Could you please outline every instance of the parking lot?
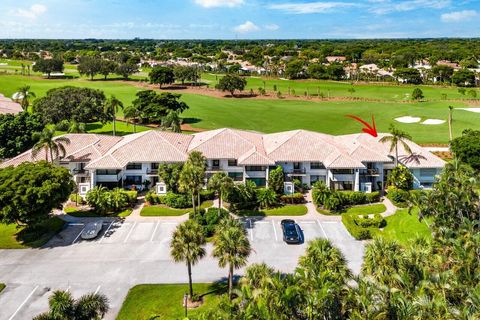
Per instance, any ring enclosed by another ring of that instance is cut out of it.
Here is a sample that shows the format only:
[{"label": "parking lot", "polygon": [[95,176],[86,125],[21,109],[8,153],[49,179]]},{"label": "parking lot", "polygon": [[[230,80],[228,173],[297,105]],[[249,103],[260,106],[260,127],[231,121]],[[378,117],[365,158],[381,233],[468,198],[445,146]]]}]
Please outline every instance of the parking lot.
[{"label": "parking lot", "polygon": [[[7,288],[0,296],[0,320],[29,319],[48,308],[48,298],[53,290],[70,290],[76,298],[85,293],[98,291],[107,295],[110,301],[111,311],[106,319],[114,319],[129,288],[139,283],[180,283],[186,281],[186,269],[184,264],[176,264],[171,260],[169,245],[172,233],[179,222],[171,221],[125,221],[104,222],[102,231],[96,239],[88,241],[81,239],[81,233],[84,227],[83,223],[71,223],[42,249],[32,250],[10,250],[1,252],[3,258],[0,262],[0,282],[7,282]],[[288,245],[283,242],[280,219],[251,219],[242,220],[252,245],[252,252],[248,263],[264,262],[275,268],[284,272],[292,272],[296,266],[298,259],[304,252],[308,241],[319,237],[329,239],[344,253],[352,270],[359,272],[363,251],[363,244],[353,239],[339,221],[298,220],[305,241],[298,245]],[[214,281],[226,276],[227,270],[218,268],[217,261],[211,256],[212,246],[210,242],[207,246],[207,256],[196,265],[193,270],[194,281],[199,282]]]}]

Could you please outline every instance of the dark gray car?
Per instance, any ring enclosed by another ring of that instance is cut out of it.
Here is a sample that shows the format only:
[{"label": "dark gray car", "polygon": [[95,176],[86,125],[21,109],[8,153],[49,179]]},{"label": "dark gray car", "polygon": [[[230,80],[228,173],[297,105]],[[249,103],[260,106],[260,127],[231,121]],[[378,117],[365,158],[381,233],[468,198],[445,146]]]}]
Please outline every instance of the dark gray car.
[{"label": "dark gray car", "polygon": [[85,240],[90,240],[96,238],[101,230],[102,230],[103,225],[103,221],[99,221],[88,223],[86,224],[83,231],[82,230],[81,238]]}]

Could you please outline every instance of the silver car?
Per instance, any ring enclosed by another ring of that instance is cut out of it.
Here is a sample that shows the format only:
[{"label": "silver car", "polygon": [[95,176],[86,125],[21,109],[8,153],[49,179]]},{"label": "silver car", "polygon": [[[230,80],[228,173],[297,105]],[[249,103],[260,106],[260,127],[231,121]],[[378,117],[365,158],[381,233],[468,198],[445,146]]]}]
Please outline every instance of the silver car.
[{"label": "silver car", "polygon": [[81,238],[85,240],[90,240],[96,238],[101,230],[102,230],[103,225],[103,221],[100,220],[95,222],[89,223],[86,224],[83,231],[81,235]]}]

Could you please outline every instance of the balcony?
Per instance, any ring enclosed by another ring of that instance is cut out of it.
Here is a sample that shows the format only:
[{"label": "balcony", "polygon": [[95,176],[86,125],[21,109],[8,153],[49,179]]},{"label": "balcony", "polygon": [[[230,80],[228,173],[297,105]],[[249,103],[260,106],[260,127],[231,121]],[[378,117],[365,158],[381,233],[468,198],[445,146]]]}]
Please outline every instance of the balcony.
[{"label": "balcony", "polygon": [[361,176],[379,176],[380,174],[378,170],[376,169],[368,169],[364,170],[361,170],[360,173]]},{"label": "balcony", "polygon": [[154,168],[148,168],[146,172],[148,174],[146,175],[154,176],[158,175],[158,169]]},{"label": "balcony", "polygon": [[87,176],[89,175],[89,171],[84,169],[78,169],[76,168],[72,170],[72,174],[75,176]]},{"label": "balcony", "polygon": [[286,171],[286,174],[290,176],[302,176],[306,174],[306,168],[301,168],[297,169],[291,169]]},{"label": "balcony", "polygon": [[220,166],[208,166],[206,170],[208,172],[215,172],[224,171],[222,167]]}]

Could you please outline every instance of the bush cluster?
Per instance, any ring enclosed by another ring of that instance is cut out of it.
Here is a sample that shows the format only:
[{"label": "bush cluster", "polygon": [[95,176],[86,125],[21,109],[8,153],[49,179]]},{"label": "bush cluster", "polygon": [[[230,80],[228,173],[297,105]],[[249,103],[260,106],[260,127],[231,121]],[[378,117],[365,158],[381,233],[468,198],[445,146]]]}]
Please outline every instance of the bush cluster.
[{"label": "bush cluster", "polygon": [[385,225],[385,221],[381,215],[377,213],[375,213],[373,218],[369,218],[368,215],[360,215],[352,213],[350,214],[342,214],[342,221],[345,226],[349,232],[355,239],[360,240],[371,239],[373,235],[372,232],[373,229],[380,228]]},{"label": "bush cluster", "polygon": [[305,202],[305,199],[302,193],[296,193],[288,195],[283,195],[280,197],[280,201],[285,204],[300,204]]},{"label": "bush cluster", "polygon": [[387,189],[387,198],[392,201],[392,203],[398,207],[406,207],[407,203],[407,202],[410,198],[410,193],[407,191],[397,188],[393,186],[389,186]]},{"label": "bush cluster", "polygon": [[224,218],[228,216],[228,212],[224,209],[220,208],[209,208],[206,210],[202,209],[196,214],[192,212],[190,214],[190,219],[194,219],[198,223],[204,227],[205,235],[206,237],[210,237],[214,235],[215,229],[217,224]]},{"label": "bush cluster", "polygon": [[114,190],[109,190],[104,187],[96,186],[87,193],[86,198],[87,203],[97,211],[97,212],[102,213],[118,212],[118,211],[135,204],[137,200],[137,191],[126,191],[122,189],[118,188],[112,189]]},{"label": "bush cluster", "polygon": [[69,196],[69,200],[72,202],[74,202],[80,205],[84,204],[85,202],[83,198],[83,197],[78,194],[77,194],[74,193]]},{"label": "bush cluster", "polygon": [[320,182],[315,184],[313,188],[312,195],[315,205],[319,206],[323,206],[325,209],[333,211],[339,211],[348,206],[367,204],[381,201],[379,192],[366,193],[355,191],[337,191],[329,189],[325,184]]}]

